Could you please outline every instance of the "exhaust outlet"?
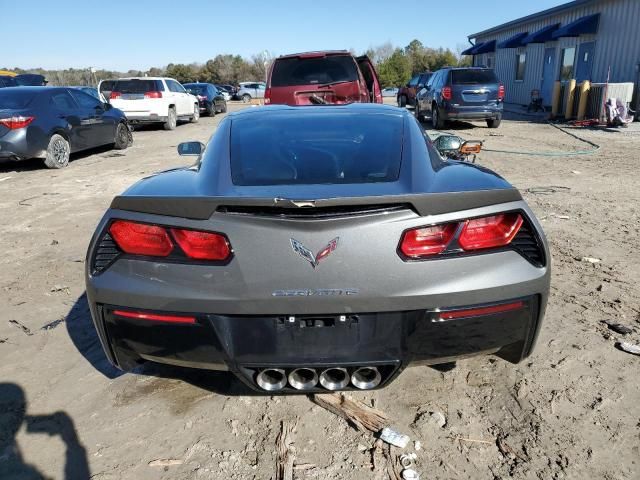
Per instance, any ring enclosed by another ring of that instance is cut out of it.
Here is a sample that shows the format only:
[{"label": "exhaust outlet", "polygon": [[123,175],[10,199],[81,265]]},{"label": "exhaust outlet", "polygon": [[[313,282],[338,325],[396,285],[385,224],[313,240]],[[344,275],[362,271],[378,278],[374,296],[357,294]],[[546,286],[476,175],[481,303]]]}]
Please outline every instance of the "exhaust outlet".
[{"label": "exhaust outlet", "polygon": [[276,391],[280,390],[285,387],[287,380],[286,375],[283,369],[267,369],[261,370],[258,374],[256,378],[256,383],[263,389],[267,391]]},{"label": "exhaust outlet", "polygon": [[349,374],[345,368],[328,368],[322,372],[319,378],[320,384],[325,388],[329,390],[337,390],[345,388],[349,382]]},{"label": "exhaust outlet", "polygon": [[370,389],[374,388],[380,384],[381,380],[381,375],[376,367],[360,367],[354,371],[351,377],[351,381],[353,385],[359,389],[363,390]]},{"label": "exhaust outlet", "polygon": [[318,381],[318,376],[315,370],[308,368],[298,368],[289,373],[288,380],[290,385],[294,388],[298,390],[307,390],[311,389],[317,385]]}]

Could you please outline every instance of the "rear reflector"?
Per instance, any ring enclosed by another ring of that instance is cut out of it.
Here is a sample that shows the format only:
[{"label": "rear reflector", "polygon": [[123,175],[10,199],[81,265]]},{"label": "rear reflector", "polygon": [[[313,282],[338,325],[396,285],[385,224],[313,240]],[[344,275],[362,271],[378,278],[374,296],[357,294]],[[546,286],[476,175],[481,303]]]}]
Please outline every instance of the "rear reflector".
[{"label": "rear reflector", "polygon": [[157,226],[121,220],[117,220],[111,224],[109,231],[117,245],[126,253],[130,254],[141,255],[164,257],[168,256],[173,250],[173,244],[165,228]]},{"label": "rear reflector", "polygon": [[195,259],[218,261],[223,261],[229,258],[231,251],[227,238],[223,235],[217,233],[177,229],[171,229],[171,233],[180,247],[188,257]]},{"label": "rear reflector", "polygon": [[439,313],[439,320],[448,320],[461,318],[474,317],[495,314],[509,312],[522,309],[526,306],[522,301],[513,302],[505,304],[459,310],[454,310],[442,312]]},{"label": "rear reflector", "polygon": [[160,91],[148,91],[150,92],[146,92],[144,95],[145,98],[162,98],[162,92]]},{"label": "rear reflector", "polygon": [[130,318],[135,319],[171,323],[175,323],[196,324],[196,318],[192,316],[188,316],[166,315],[135,311],[115,310],[113,314],[120,317]]},{"label": "rear reflector", "polygon": [[9,118],[0,118],[0,125],[3,125],[11,130],[23,128],[29,125],[36,117],[30,116],[27,117],[23,116],[14,116]]},{"label": "rear reflector", "polygon": [[445,250],[455,234],[458,224],[456,223],[444,224],[418,228],[406,231],[403,235],[400,246],[401,251],[407,258],[421,258],[427,256],[439,254]]},{"label": "rear reflector", "polygon": [[500,247],[508,245],[513,239],[518,232],[523,223],[521,215],[517,213],[509,213],[479,218],[466,221],[458,240],[461,247],[466,251]]}]

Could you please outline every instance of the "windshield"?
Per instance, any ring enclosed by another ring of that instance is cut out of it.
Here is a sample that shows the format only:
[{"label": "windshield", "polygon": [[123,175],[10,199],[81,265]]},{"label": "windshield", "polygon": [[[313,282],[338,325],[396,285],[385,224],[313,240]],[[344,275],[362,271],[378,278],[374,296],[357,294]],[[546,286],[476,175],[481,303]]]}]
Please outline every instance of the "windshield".
[{"label": "windshield", "polygon": [[277,87],[299,85],[309,85],[356,81],[358,77],[356,63],[350,55],[334,55],[325,57],[302,58],[296,57],[277,59],[275,63],[271,77],[271,87]]},{"label": "windshield", "polygon": [[366,115],[347,113],[323,112],[321,107],[299,107],[315,109],[314,113],[272,112],[269,122],[256,121],[253,116],[235,118],[232,125],[230,152],[233,184],[250,186],[261,185],[331,184],[343,184],[388,182],[397,181],[400,169],[403,122],[401,115],[373,114]]},{"label": "windshield", "polygon": [[198,95],[207,95],[207,89],[206,85],[191,85],[187,84],[189,85],[184,85],[185,89],[190,93]]},{"label": "windshield", "polygon": [[26,108],[31,102],[36,95],[36,92],[31,91],[20,88],[17,88],[10,91],[4,89],[0,89],[0,109],[19,109]]},{"label": "windshield", "polygon": [[492,69],[470,69],[468,70],[452,70],[451,73],[452,84],[479,84],[498,83],[497,77]]},{"label": "windshield", "polygon": [[112,90],[113,91],[127,94],[128,93],[138,94],[153,91],[163,91],[162,82],[154,80],[142,80],[134,79],[132,80],[119,80],[114,83]]}]

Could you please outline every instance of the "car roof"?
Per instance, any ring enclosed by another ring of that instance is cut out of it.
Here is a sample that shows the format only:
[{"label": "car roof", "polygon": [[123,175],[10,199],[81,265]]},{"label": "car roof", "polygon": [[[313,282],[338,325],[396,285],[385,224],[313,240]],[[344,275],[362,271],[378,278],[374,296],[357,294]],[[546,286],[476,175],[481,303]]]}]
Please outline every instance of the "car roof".
[{"label": "car roof", "polygon": [[278,56],[277,59],[289,58],[300,57],[327,56],[334,55],[351,55],[350,51],[344,50],[328,50],[324,51],[313,51],[296,53]]},{"label": "car roof", "polygon": [[25,92],[33,92],[35,93],[47,91],[49,92],[54,91],[65,90],[73,87],[68,87],[62,86],[64,87],[54,86],[17,86],[13,87],[9,87],[3,88],[3,91],[12,90],[18,90]]},{"label": "car roof", "polygon": [[121,77],[123,78],[119,78],[111,80],[112,81],[127,80],[164,80],[168,79],[173,80],[175,79],[168,77]]},{"label": "car roof", "polygon": [[189,85],[211,85],[215,86],[216,85],[209,82],[187,82],[189,83],[185,83],[181,84],[184,86]]}]

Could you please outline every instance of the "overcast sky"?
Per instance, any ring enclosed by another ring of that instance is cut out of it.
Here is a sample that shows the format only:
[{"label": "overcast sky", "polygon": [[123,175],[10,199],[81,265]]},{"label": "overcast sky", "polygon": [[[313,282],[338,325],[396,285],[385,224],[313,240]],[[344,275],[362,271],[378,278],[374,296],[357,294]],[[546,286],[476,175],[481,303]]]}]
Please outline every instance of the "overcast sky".
[{"label": "overcast sky", "polygon": [[239,54],[246,57],[266,50],[275,55],[314,50],[354,48],[357,53],[389,41],[397,46],[406,46],[414,37],[429,47],[448,47],[455,51],[457,45],[468,45],[466,35],[566,2],[562,0],[447,0],[409,1],[315,0],[311,2],[284,0],[261,1],[247,0],[189,0],[185,1],[149,0],[104,0],[99,2],[71,0],[0,0],[0,23],[3,41],[0,50],[0,67],[36,68],[95,67],[115,70],[142,69],[174,63],[203,62],[221,53]]}]

